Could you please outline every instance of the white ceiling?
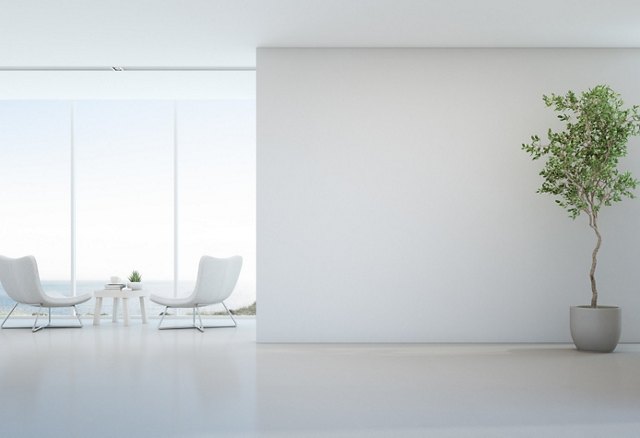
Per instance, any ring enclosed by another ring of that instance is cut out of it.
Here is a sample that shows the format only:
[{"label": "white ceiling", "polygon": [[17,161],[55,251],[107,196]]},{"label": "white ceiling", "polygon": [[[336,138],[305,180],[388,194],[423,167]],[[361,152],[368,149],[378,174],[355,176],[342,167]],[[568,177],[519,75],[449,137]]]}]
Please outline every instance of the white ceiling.
[{"label": "white ceiling", "polygon": [[260,47],[640,47],[640,0],[267,0],[0,0],[0,67],[21,66],[164,66],[255,67],[255,48]]}]

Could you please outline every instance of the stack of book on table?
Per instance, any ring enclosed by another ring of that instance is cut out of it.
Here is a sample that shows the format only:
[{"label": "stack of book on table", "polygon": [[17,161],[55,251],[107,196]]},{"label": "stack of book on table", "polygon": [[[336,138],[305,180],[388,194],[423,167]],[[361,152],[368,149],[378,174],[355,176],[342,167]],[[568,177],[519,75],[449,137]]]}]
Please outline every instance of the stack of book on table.
[{"label": "stack of book on table", "polygon": [[122,290],[124,287],[125,289],[125,284],[119,283],[107,283],[109,284],[105,284],[104,289],[107,290]]}]

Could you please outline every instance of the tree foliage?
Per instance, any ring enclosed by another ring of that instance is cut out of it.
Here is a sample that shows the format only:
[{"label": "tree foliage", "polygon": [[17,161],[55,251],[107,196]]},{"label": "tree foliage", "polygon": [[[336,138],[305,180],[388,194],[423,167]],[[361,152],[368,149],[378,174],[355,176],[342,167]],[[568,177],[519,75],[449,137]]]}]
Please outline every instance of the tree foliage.
[{"label": "tree foliage", "polygon": [[572,90],[563,95],[552,94],[543,96],[544,103],[555,111],[559,120],[564,122],[564,129],[556,132],[551,129],[547,131],[548,142],[544,143],[537,134],[531,137],[531,143],[521,146],[534,160],[548,158],[540,174],[544,178],[538,193],[554,194],[556,203],[568,211],[570,217],[574,219],[584,212],[589,217],[589,226],[596,232],[597,242],[592,257],[592,268],[590,274],[592,289],[592,306],[597,307],[597,292],[594,275],[597,255],[601,242],[598,226],[598,215],[602,207],[620,201],[625,197],[634,198],[633,191],[639,183],[629,172],[621,172],[618,168],[619,159],[627,154],[627,144],[630,137],[640,134],[640,118],[637,105],[624,110],[622,98],[607,85],[599,85],[577,96]]},{"label": "tree foliage", "polygon": [[552,107],[558,113],[557,118],[565,123],[565,129],[558,132],[549,129],[547,135],[549,142],[543,144],[537,135],[531,136],[531,144],[523,144],[523,149],[531,155],[534,160],[544,157],[549,157],[540,175],[545,179],[537,193],[547,193],[557,196],[556,203],[567,210],[573,219],[583,212],[590,216],[599,211],[603,205],[607,206],[626,197],[635,197],[631,191],[638,183],[629,172],[620,172],[618,168],[618,160],[626,155],[628,139],[640,133],[640,119],[637,106],[623,110],[623,102],[618,94],[606,85],[599,85],[578,97],[574,92],[570,91],[564,96],[552,94],[543,96],[546,107]]}]

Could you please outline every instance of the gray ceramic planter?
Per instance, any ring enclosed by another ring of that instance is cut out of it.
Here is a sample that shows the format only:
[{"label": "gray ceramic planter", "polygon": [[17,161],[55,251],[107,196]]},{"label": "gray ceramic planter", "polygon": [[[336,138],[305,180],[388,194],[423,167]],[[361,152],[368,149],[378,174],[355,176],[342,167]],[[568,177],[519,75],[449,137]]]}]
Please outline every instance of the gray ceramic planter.
[{"label": "gray ceramic planter", "polygon": [[589,306],[572,306],[570,309],[570,327],[572,339],[578,350],[598,352],[612,352],[616,347],[620,337],[621,329],[621,308],[612,306],[598,306],[596,309]]}]

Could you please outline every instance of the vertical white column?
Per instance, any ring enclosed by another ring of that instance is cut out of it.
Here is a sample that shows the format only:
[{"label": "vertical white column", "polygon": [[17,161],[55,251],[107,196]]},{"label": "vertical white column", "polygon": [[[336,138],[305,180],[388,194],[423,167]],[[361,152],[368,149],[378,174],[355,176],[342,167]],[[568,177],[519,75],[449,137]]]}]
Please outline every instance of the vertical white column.
[{"label": "vertical white column", "polygon": [[173,171],[174,175],[174,285],[173,289],[174,297],[177,297],[178,289],[178,218],[178,143],[177,109],[177,101],[174,101],[173,108],[173,132],[174,136],[173,140],[174,152],[173,161],[174,167]]},{"label": "vertical white column", "polygon": [[70,103],[70,227],[71,225],[70,234],[71,272],[71,284],[72,296],[77,296],[76,277],[76,212],[75,173],[75,131],[74,127],[75,111],[75,104],[73,100]]}]

